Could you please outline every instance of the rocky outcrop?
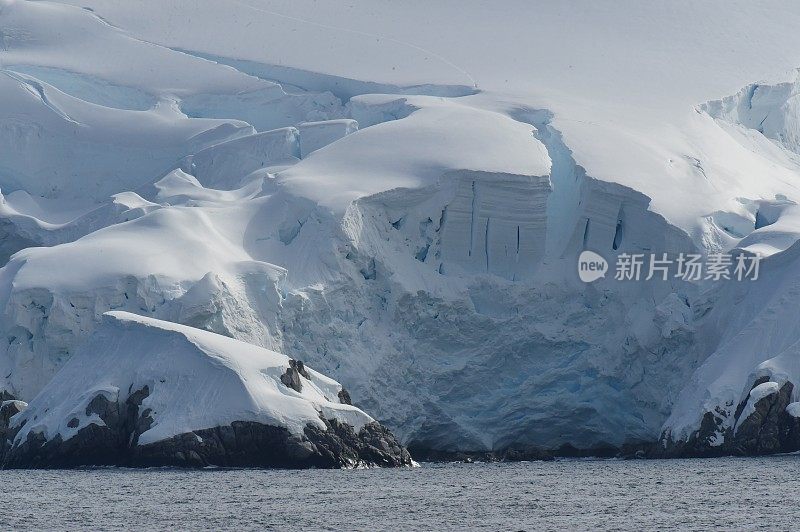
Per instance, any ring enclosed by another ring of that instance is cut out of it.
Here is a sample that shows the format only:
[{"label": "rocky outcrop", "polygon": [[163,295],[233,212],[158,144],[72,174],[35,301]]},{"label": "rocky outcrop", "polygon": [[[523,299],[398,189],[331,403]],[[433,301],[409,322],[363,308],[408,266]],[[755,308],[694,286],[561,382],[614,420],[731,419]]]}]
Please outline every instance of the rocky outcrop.
[{"label": "rocky outcrop", "polygon": [[[798,419],[793,417],[787,412],[787,408],[791,401],[793,386],[791,382],[787,382],[780,387],[775,383],[769,382],[766,377],[756,381],[749,397],[737,407],[737,421],[731,443],[735,454],[759,455],[793,451],[800,449],[797,437],[798,426]],[[753,391],[773,385],[767,394],[762,397],[755,399]],[[753,407],[747,412],[751,402]]]},{"label": "rocky outcrop", "polygon": [[771,381],[769,377],[762,377],[755,380],[748,395],[739,403],[733,414],[729,414],[723,409],[718,408],[715,412],[706,412],[699,428],[684,440],[674,440],[667,435],[663,437],[660,445],[653,449],[652,456],[659,457],[704,457],[729,455],[748,456],[792,452],[800,450],[800,418],[795,417],[791,399],[794,386],[789,380],[781,384]]},{"label": "rocky outcrop", "polygon": [[[73,436],[65,440],[59,433],[48,440],[42,432],[30,431],[24,441],[14,441],[16,435],[23,425],[8,428],[6,451],[2,459],[3,466],[9,468],[72,467],[84,465],[122,465],[126,463],[125,455],[128,450],[135,448],[140,434],[149,427],[151,421],[148,409],[139,414],[139,405],[148,394],[150,389],[146,386],[132,393],[123,403],[112,401],[104,394],[98,394],[90,400],[85,409],[85,415],[88,417],[96,415],[103,424],[88,423]],[[67,427],[76,428],[81,422],[76,416],[67,423]]]},{"label": "rocky outcrop", "polygon": [[300,376],[310,379],[310,377],[302,361],[296,361],[293,359],[289,359],[289,367],[284,374],[281,375],[280,380],[286,386],[293,389],[298,392],[302,392],[302,382]]},{"label": "rocky outcrop", "polygon": [[301,468],[306,467],[327,468],[411,465],[411,457],[390,432],[363,411],[342,401],[349,398],[338,382],[282,354],[199,329],[121,312],[106,315],[103,326],[79,349],[23,411],[11,417],[15,403],[4,406],[0,462],[6,468],[48,468],[85,466],[272,467]]},{"label": "rocky outcrop", "polygon": [[342,388],[338,393],[338,396],[340,403],[350,405],[352,405],[352,402],[351,397],[349,393],[346,389]]},{"label": "rocky outcrop", "polygon": [[[8,440],[10,432],[11,432],[9,428],[12,417],[26,408],[27,404],[21,401],[19,401],[12,399],[4,399],[0,404],[0,461],[6,450],[9,444]],[[9,395],[6,397],[14,397]]]},{"label": "rocky outcrop", "polygon": [[[113,466],[146,467],[160,466],[193,467],[219,466],[225,467],[325,468],[370,467],[399,467],[412,465],[410,454],[387,429],[376,422],[369,423],[356,432],[352,426],[336,420],[323,419],[326,429],[309,424],[301,437],[291,433],[285,428],[254,422],[234,421],[229,425],[197,430],[145,445],[139,445],[139,437],[149,429],[153,421],[150,410],[141,408],[142,402],[151,392],[147,386],[132,392],[124,402],[113,402],[100,392],[86,406],[86,416],[97,416],[102,423],[89,423],[65,440],[59,433],[48,440],[42,432],[29,432],[25,441],[13,441],[21,426],[9,428],[8,418],[22,408],[16,401],[7,401],[0,410],[0,431],[6,444],[0,453],[3,468],[65,468],[83,466]],[[74,417],[73,427],[78,427],[81,421]],[[299,372],[298,364],[291,367]]]},{"label": "rocky outcrop", "polygon": [[160,466],[203,467],[211,465],[226,467],[319,468],[380,467],[398,467],[411,465],[410,455],[395,439],[387,429],[377,423],[370,423],[357,432],[352,427],[334,420],[323,420],[328,428],[323,430],[309,424],[306,428],[304,436],[300,437],[292,434],[284,428],[252,422],[234,422],[230,425],[196,431],[132,449],[129,464],[136,466]]},{"label": "rocky outcrop", "polygon": [[361,464],[385,467],[411,466],[411,457],[408,451],[399,443],[388,429],[376,422],[366,424],[360,431],[356,432],[352,426],[334,419],[324,420],[327,430],[323,430],[316,426],[308,425],[305,430],[305,435],[327,463],[334,464],[333,467],[347,467]]},{"label": "rocky outcrop", "polygon": [[8,400],[3,400],[0,404],[0,429],[8,427],[11,417],[25,409],[27,405],[25,402],[12,399]]}]

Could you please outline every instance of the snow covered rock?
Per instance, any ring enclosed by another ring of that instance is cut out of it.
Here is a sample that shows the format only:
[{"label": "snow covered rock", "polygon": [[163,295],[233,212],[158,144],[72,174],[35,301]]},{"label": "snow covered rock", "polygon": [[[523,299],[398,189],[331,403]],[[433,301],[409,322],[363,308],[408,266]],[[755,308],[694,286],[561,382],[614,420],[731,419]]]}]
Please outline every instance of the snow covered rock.
[{"label": "snow covered rock", "polygon": [[[3,403],[2,412],[16,410],[7,425],[8,444],[2,458],[4,467],[54,467],[88,465],[130,465],[316,467],[397,466],[411,464],[408,452],[398,444],[392,435],[364,412],[340,401],[340,384],[280,354],[208,332],[122,312],[106,314],[104,323],[24,410],[14,401]],[[280,377],[288,369],[296,369],[299,387],[287,387]]]},{"label": "snow covered rock", "polygon": [[13,416],[27,408],[27,403],[21,401],[9,399],[10,400],[5,400],[0,403],[0,430],[8,429],[10,425],[10,421]]},{"label": "snow covered rock", "polygon": [[11,420],[14,416],[27,408],[27,403],[11,399],[7,399],[0,402],[0,463],[6,451],[10,446],[9,438],[13,432],[10,428]]},{"label": "snow covered rock", "polygon": [[753,387],[731,415],[723,409],[706,413],[699,429],[691,434],[684,440],[665,437],[659,449],[654,452],[658,456],[683,456],[758,455],[800,451],[800,421],[792,414],[791,399],[794,388],[793,384],[788,381],[780,385],[763,377],[754,382]]}]

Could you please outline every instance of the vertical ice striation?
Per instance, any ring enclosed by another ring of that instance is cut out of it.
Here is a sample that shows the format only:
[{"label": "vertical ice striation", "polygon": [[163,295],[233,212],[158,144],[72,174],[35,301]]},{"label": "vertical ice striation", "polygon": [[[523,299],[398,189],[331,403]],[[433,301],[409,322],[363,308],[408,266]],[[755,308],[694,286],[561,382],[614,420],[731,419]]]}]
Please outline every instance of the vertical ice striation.
[{"label": "vertical ice striation", "polygon": [[447,216],[441,227],[441,257],[446,271],[470,273],[489,273],[511,280],[530,278],[543,258],[547,223],[546,216],[546,202],[550,189],[548,177],[461,171],[448,174],[444,181],[453,189],[454,197],[446,206]]}]

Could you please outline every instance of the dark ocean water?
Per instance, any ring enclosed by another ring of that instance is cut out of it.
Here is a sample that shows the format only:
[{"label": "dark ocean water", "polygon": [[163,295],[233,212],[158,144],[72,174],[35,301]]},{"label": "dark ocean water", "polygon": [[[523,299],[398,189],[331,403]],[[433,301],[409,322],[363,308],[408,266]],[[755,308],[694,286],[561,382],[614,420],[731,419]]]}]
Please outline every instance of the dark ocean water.
[{"label": "dark ocean water", "polygon": [[0,483],[3,493],[0,508],[0,529],[103,529],[368,530],[509,530],[660,529],[701,530],[710,528],[783,530],[800,529],[800,455],[765,458],[643,461],[585,460],[505,464],[426,464],[412,470],[303,471],[207,470],[202,471],[101,469],[70,471],[0,471]]}]

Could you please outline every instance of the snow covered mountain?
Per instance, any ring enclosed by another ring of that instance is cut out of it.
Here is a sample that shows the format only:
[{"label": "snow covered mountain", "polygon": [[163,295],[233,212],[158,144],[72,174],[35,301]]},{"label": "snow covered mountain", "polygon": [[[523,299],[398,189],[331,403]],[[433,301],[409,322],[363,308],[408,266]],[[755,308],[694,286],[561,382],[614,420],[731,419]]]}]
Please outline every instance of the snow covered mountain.
[{"label": "snow covered mountain", "polygon": [[[506,2],[369,2],[143,0],[139,2],[0,0],[0,339],[0,389],[8,396],[29,402],[72,372],[108,311],[121,311],[224,335],[305,361],[348,387],[355,402],[412,446],[433,450],[602,449],[654,443],[665,454],[763,453],[800,448],[797,426],[800,328],[796,324],[800,181],[800,8],[780,0],[685,2]],[[588,249],[614,263],[621,254],[763,255],[758,280],[658,278],[619,282],[611,275],[587,285],[577,278],[578,256]],[[123,331],[105,328],[107,342]]]}]

